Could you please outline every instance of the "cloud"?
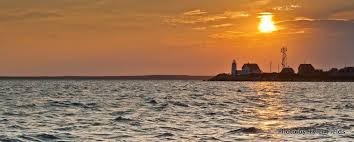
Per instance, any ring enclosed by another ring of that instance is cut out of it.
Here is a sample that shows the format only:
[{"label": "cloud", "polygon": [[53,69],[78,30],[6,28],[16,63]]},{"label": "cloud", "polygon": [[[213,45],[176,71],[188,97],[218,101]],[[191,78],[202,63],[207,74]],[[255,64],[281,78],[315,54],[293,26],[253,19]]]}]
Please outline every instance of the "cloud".
[{"label": "cloud", "polygon": [[188,11],[183,13],[183,15],[189,16],[198,15],[206,14],[208,12],[202,11],[199,9],[196,10]]},{"label": "cloud", "polygon": [[[234,19],[238,18],[247,17],[249,16],[249,14],[243,11],[226,11],[220,14],[211,14],[207,15],[207,12],[203,12],[198,10],[193,10],[195,11],[188,11],[176,16],[168,16],[164,17],[166,23],[168,23],[172,25],[183,24],[194,24],[203,23],[214,22],[229,19]],[[202,13],[204,14],[199,14]],[[187,12],[187,16],[186,14]]]},{"label": "cloud", "polygon": [[291,11],[295,10],[299,8],[301,8],[301,6],[300,5],[292,4],[290,5],[277,6],[271,9],[274,9],[272,10],[279,11]]},{"label": "cloud", "polygon": [[280,24],[288,22],[301,21],[313,21],[317,20],[312,18],[306,17],[296,17],[292,19],[279,21],[275,22],[277,25],[282,25]]},{"label": "cloud", "polygon": [[165,22],[171,24],[171,25],[184,24],[190,24],[205,23],[210,22],[223,20],[228,18],[226,16],[218,15],[213,15],[211,16],[196,16],[192,17],[188,16],[188,17],[183,16],[173,17],[165,17]]},{"label": "cloud", "polygon": [[315,30],[318,32],[337,33],[343,33],[354,32],[354,22],[349,20],[345,20],[329,19],[312,19],[310,20],[297,19],[290,21],[285,21],[277,24],[287,27],[289,29],[297,29],[301,28],[302,29],[306,28]]},{"label": "cloud", "polygon": [[223,24],[213,25],[210,27],[215,28],[221,28],[233,26],[234,25],[230,23],[227,23]]},{"label": "cloud", "polygon": [[349,19],[347,20],[352,19],[353,21],[354,17],[354,8],[353,10],[343,11],[331,14],[329,17],[329,18],[334,19]]},{"label": "cloud", "polygon": [[247,17],[251,15],[249,14],[244,11],[225,11],[223,15],[224,15],[230,18],[231,19],[243,17]]},{"label": "cloud", "polygon": [[[277,26],[280,27],[279,30],[272,33],[272,36],[280,38],[282,37],[291,38],[303,37],[308,36],[308,37],[317,38],[318,36],[325,37],[334,37],[338,38],[343,37],[354,37],[354,21],[345,20],[325,19],[312,19],[303,17],[301,18],[296,18],[293,20],[282,21],[277,23]],[[237,40],[241,38],[251,39],[256,39],[264,35],[264,34],[254,31],[225,31],[209,35],[210,38],[216,39],[233,40]]]},{"label": "cloud", "polygon": [[217,39],[233,40],[241,37],[247,36],[247,33],[238,31],[224,31],[226,32],[222,32],[214,34],[209,35],[210,38]]},{"label": "cloud", "polygon": [[297,17],[296,16],[295,21],[302,21],[300,20],[308,21],[312,21],[316,20],[311,18],[305,17]]},{"label": "cloud", "polygon": [[272,2],[272,0],[252,0],[254,1],[250,1],[249,4],[251,6],[263,6],[268,4]]},{"label": "cloud", "polygon": [[23,17],[34,18],[48,18],[57,17],[61,17],[63,16],[54,11],[53,12],[49,11],[45,12],[35,11],[30,11],[32,12],[24,13],[23,15],[19,15]]},{"label": "cloud", "polygon": [[0,21],[3,22],[19,21],[32,20],[40,20],[54,18],[59,18],[64,16],[55,11],[26,11],[24,12],[20,12],[8,13],[0,15]]},{"label": "cloud", "polygon": [[215,28],[213,29],[220,28],[224,28],[231,27],[234,25],[230,23],[226,23],[224,24],[219,24],[207,26],[199,27],[193,27],[192,29],[194,30],[201,31],[205,30],[209,28]]},{"label": "cloud", "polygon": [[205,30],[208,28],[206,27],[195,27],[191,29],[199,31]]}]

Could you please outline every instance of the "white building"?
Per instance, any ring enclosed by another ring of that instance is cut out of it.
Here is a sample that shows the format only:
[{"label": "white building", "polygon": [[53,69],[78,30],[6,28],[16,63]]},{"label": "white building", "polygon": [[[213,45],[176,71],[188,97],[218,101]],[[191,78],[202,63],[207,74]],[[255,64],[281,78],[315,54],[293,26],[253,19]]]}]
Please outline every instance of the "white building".
[{"label": "white building", "polygon": [[232,76],[236,76],[237,74],[237,64],[235,60],[233,60],[231,70],[231,74]]}]

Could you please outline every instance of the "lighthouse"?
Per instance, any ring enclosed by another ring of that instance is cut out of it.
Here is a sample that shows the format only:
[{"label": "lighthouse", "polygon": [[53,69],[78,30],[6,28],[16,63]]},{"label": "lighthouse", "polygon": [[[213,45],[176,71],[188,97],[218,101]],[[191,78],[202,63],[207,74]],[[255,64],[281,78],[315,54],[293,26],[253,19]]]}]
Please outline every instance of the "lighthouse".
[{"label": "lighthouse", "polygon": [[237,74],[237,67],[236,60],[233,60],[231,70],[231,74],[232,76],[236,76]]}]

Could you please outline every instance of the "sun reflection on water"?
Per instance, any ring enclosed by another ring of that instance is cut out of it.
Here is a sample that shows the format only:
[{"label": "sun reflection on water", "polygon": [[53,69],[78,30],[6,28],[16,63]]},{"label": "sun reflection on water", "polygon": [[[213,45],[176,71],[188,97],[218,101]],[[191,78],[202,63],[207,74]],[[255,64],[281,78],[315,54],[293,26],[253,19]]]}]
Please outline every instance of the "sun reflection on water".
[{"label": "sun reflection on water", "polygon": [[257,89],[257,94],[258,95],[254,96],[256,101],[253,103],[258,104],[253,109],[253,111],[255,118],[250,121],[246,122],[245,121],[246,125],[250,125],[265,132],[269,134],[268,137],[276,138],[280,138],[282,136],[278,134],[277,135],[277,130],[283,129],[289,127],[293,127],[293,126],[285,121],[285,117],[291,115],[292,112],[286,109],[286,105],[282,102],[281,98],[282,94],[277,90],[280,90],[281,86],[275,83],[269,82],[262,82],[257,84],[257,86],[253,86]]}]

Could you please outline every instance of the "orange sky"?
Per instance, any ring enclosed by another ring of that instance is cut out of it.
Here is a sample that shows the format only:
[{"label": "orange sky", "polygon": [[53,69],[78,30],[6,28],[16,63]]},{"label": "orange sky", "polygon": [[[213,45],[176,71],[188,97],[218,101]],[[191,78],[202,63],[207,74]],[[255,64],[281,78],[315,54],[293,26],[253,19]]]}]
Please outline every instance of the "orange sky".
[{"label": "orange sky", "polygon": [[[277,66],[280,62],[280,49],[282,45],[288,45],[289,66],[296,68],[301,63],[312,63],[316,67],[326,69],[330,67],[354,66],[354,22],[354,1],[348,0],[238,0],[156,0],[152,1],[140,0],[128,0],[124,1],[110,0],[52,0],[48,1],[28,0],[24,1],[16,0],[0,0],[0,76],[9,76],[86,75],[139,75],[162,74],[213,75],[223,72],[229,72],[232,59],[237,59],[240,67],[243,63],[250,62],[258,63],[264,71],[269,71],[269,62],[273,61],[273,71],[277,71]],[[259,12],[272,12],[278,31],[266,34],[258,32]]]}]

